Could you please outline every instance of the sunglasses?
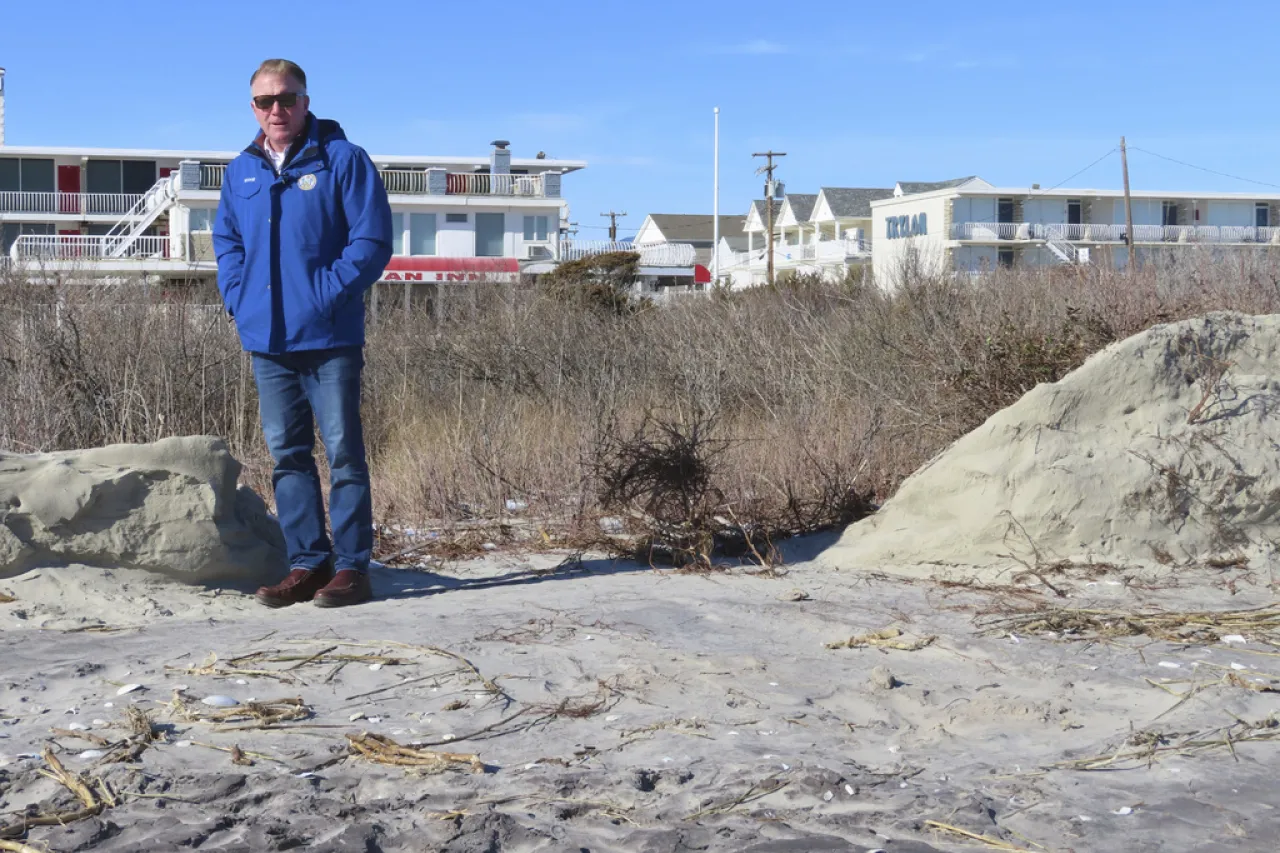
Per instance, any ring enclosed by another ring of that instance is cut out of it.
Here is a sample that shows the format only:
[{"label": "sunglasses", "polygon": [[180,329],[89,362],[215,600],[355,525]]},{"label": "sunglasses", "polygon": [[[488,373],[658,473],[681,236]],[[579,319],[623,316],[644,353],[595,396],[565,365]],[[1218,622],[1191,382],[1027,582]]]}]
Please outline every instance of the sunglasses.
[{"label": "sunglasses", "polygon": [[285,108],[293,108],[297,103],[300,94],[294,92],[275,95],[266,95],[256,96],[252,98],[254,105],[260,110],[265,112],[271,110],[276,103]]}]

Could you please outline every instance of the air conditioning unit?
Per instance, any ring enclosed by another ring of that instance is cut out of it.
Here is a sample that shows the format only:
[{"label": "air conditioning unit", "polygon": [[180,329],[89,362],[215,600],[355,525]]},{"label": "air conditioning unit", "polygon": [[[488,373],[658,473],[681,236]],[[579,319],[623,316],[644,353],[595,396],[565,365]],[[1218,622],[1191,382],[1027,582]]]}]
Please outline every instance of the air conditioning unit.
[{"label": "air conditioning unit", "polygon": [[552,257],[551,251],[548,246],[539,244],[525,244],[522,248],[521,260],[546,260]]}]

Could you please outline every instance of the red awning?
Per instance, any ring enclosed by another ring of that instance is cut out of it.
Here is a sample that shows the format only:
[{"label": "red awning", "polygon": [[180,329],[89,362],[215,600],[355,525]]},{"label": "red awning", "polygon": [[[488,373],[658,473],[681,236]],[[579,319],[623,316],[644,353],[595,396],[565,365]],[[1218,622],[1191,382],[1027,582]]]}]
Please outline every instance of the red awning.
[{"label": "red awning", "polygon": [[712,279],[711,274],[707,267],[698,263],[694,268],[694,283],[710,283]]},{"label": "red awning", "polygon": [[519,273],[519,262],[513,258],[493,258],[418,256],[398,256],[391,259],[381,277],[382,281],[433,281],[446,282],[475,281],[486,278],[505,279]]}]

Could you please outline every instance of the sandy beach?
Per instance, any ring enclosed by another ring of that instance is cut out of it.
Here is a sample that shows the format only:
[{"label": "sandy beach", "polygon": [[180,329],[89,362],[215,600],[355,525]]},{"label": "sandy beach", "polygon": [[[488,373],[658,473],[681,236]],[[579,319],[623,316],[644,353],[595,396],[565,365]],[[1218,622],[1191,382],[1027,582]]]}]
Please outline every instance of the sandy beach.
[{"label": "sandy beach", "polygon": [[[75,809],[72,793],[39,773],[49,748],[68,769],[105,778],[117,804],[69,826],[31,828],[26,844],[52,851],[200,850],[683,851],[921,851],[978,849],[1076,851],[1273,850],[1279,828],[1271,765],[1279,672],[1272,646],[1241,638],[1157,642],[1145,637],[1092,641],[1033,630],[1023,635],[990,623],[1021,608],[1241,609],[1271,602],[1268,575],[1238,567],[1162,579],[1100,572],[1051,580],[1064,599],[1038,581],[980,589],[830,569],[814,560],[834,536],[785,542],[786,567],[764,576],[746,568],[698,576],[606,559],[507,554],[416,569],[378,569],[375,603],[335,612],[303,605],[275,612],[257,605],[245,589],[188,585],[136,570],[38,569],[0,583],[15,600],[0,606],[0,809],[6,816]],[[217,723],[197,717],[226,711],[199,702],[215,694],[250,703],[300,699],[299,717],[265,725],[248,717]],[[455,757],[425,766],[382,765],[356,753],[348,736],[365,734]],[[157,736],[134,760],[109,763],[113,748],[78,739],[82,733],[119,743],[131,706],[148,714]],[[849,649],[848,640],[888,628],[902,634]]]}]

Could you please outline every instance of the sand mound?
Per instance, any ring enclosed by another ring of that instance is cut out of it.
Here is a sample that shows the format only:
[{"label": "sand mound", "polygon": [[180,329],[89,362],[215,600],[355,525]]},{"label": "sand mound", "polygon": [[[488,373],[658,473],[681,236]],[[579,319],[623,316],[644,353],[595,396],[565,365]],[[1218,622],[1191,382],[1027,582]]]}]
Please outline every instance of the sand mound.
[{"label": "sand mound", "polygon": [[237,488],[240,466],[219,438],[180,437],[145,445],[116,445],[93,449],[34,455],[0,454],[0,578],[41,564],[74,562],[111,567],[143,568],[190,580],[277,575],[284,570],[283,538],[261,499],[248,488]]},{"label": "sand mound", "polygon": [[1280,528],[1280,317],[1220,313],[1189,321],[1160,326],[1109,347],[1057,383],[1041,385],[961,439],[912,476],[878,514],[852,526],[819,559],[827,565],[921,576],[948,574],[993,579],[1026,569],[1073,561],[1159,568],[1274,555]]}]

